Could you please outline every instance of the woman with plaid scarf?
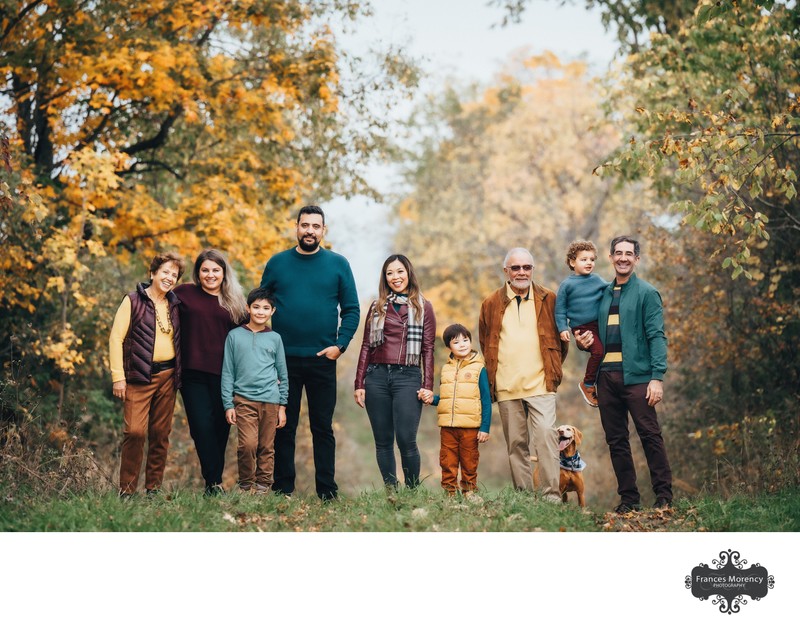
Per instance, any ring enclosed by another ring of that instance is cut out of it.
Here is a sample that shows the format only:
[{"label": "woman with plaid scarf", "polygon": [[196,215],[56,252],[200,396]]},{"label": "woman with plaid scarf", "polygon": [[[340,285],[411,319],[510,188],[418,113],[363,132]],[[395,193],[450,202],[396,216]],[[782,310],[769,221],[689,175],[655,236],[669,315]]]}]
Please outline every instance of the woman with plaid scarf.
[{"label": "woman with plaid scarf", "polygon": [[398,484],[396,469],[394,445],[396,441],[401,457],[405,485],[411,489],[419,484],[420,456],[416,441],[422,407],[421,395],[432,394],[434,368],[433,359],[436,325],[433,307],[422,295],[411,263],[403,254],[395,254],[386,259],[382,267],[379,283],[378,299],[373,302],[366,316],[363,339],[356,373],[354,398],[358,405],[366,408],[375,440],[378,465],[386,488],[395,489]]}]

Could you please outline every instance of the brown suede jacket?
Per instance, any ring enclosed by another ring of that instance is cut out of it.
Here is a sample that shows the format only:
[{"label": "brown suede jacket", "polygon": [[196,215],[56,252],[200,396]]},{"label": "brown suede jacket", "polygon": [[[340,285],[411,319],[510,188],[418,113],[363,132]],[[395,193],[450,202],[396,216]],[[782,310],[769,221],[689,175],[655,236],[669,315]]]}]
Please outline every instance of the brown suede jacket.
[{"label": "brown suede jacket", "polygon": [[[562,378],[562,365],[567,355],[569,343],[561,340],[555,321],[555,307],[556,293],[532,282],[531,288],[536,310],[538,332],[544,367],[547,392],[556,392]],[[499,340],[503,318],[506,308],[511,301],[507,294],[507,286],[506,284],[486,298],[481,305],[479,324],[479,341],[484,358],[493,402],[496,401],[496,376],[498,364]]]},{"label": "brown suede jacket", "polygon": [[[373,302],[366,316],[362,343],[358,362],[354,389],[364,389],[366,372],[369,364],[383,364],[406,365],[407,306],[403,304],[398,312],[389,304],[384,325],[384,343],[371,349],[369,343],[369,334],[375,302]],[[427,299],[424,303],[424,314],[423,335],[420,364],[423,374],[422,388],[432,390],[434,378],[434,347],[436,332],[436,321],[432,305]]]}]

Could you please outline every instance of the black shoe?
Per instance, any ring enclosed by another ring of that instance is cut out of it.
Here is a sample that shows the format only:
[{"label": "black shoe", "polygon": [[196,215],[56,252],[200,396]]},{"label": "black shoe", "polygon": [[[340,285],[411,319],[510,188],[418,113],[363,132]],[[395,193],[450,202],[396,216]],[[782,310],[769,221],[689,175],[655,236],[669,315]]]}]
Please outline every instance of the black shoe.
[{"label": "black shoe", "polygon": [[618,514],[626,514],[637,511],[641,510],[641,505],[637,503],[631,504],[625,503],[623,502],[614,508],[614,512]]},{"label": "black shoe", "polygon": [[671,500],[661,497],[656,500],[653,507],[656,509],[669,509],[673,506]]},{"label": "black shoe", "polygon": [[205,487],[204,496],[207,497],[218,496],[226,494],[224,488],[219,484],[215,484]]},{"label": "black shoe", "polygon": [[146,497],[152,499],[158,497],[160,494],[160,488],[156,488],[154,489],[146,489]]},{"label": "black shoe", "polygon": [[131,500],[134,496],[134,494],[132,493],[128,493],[120,491],[118,495],[119,499],[123,501],[127,501]]}]

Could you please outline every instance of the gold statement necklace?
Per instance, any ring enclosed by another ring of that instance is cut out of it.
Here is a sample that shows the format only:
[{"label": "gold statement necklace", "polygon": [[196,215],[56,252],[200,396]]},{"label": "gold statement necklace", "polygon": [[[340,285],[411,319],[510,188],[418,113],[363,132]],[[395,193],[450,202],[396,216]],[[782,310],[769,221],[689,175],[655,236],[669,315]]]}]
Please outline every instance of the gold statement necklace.
[{"label": "gold statement necklace", "polygon": [[157,301],[153,297],[152,293],[148,292],[154,304],[155,315],[157,324],[161,332],[169,336],[173,331],[172,323],[168,314],[167,321],[166,327],[160,318],[158,305],[162,303],[167,301],[165,297]]}]

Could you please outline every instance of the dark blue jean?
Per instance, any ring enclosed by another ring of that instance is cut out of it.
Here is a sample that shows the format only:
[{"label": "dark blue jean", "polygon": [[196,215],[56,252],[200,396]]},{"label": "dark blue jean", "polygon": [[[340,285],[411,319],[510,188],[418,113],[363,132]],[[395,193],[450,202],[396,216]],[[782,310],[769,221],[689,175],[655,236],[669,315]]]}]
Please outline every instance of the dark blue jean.
[{"label": "dark blue jean", "polygon": [[377,463],[385,484],[394,486],[398,484],[394,447],[395,439],[400,453],[405,485],[413,488],[419,484],[420,468],[420,455],[416,441],[422,407],[422,403],[417,397],[417,391],[421,386],[421,371],[419,367],[388,364],[372,364],[368,366],[365,381],[365,404],[375,440]]}]

